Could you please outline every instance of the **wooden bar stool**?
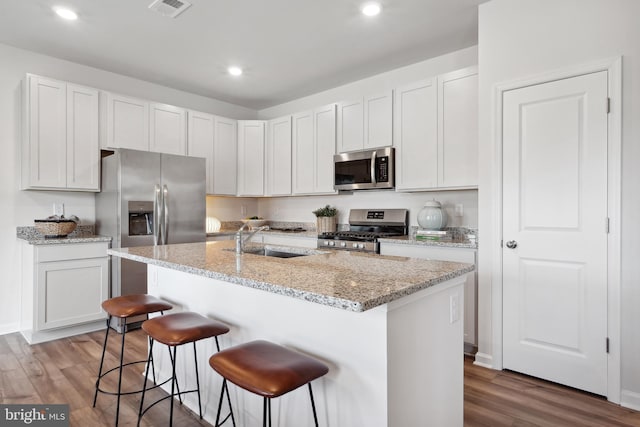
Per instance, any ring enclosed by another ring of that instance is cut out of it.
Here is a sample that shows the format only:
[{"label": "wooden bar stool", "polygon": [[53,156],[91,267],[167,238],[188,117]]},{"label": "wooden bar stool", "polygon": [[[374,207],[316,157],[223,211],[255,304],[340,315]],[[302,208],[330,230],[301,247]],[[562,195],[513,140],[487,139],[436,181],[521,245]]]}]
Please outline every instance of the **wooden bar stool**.
[{"label": "wooden bar stool", "polygon": [[[171,354],[171,348],[173,352],[171,359],[172,366],[171,387],[171,394],[152,403],[144,409],[145,388],[143,389],[141,398],[138,421],[139,426],[143,415],[152,407],[164,400],[170,398],[171,400],[169,425],[172,426],[174,401],[173,397],[192,392],[197,392],[199,409],[199,416],[202,420],[202,412],[198,370],[197,363],[196,342],[214,336],[217,350],[220,350],[218,336],[229,332],[229,326],[193,312],[181,312],[151,319],[144,322],[141,327],[150,336],[149,352],[145,377],[148,378],[149,369],[152,359],[154,341],[158,341],[168,346]],[[176,347],[188,343],[193,343],[195,373],[197,389],[184,391],[179,391],[176,375]]]},{"label": "wooden bar stool", "polygon": [[[216,420],[215,427],[222,425],[231,417],[232,423],[235,427],[235,422],[231,408],[227,380],[246,390],[263,397],[263,426],[271,425],[271,399],[285,394],[307,384],[316,427],[318,422],[311,385],[311,381],[324,375],[328,372],[328,367],[315,359],[270,342],[258,340],[230,348],[211,356],[209,360],[210,366],[223,377],[223,381]],[[226,392],[229,403],[230,413],[219,423],[223,397]]]},{"label": "wooden bar stool", "polygon": [[[107,300],[102,303],[102,307],[108,314],[106,332],[102,352],[101,360],[95,390],[93,405],[95,407],[97,400],[98,392],[117,396],[116,414],[115,425],[118,426],[120,403],[120,396],[142,392],[138,390],[126,392],[122,392],[122,371],[124,366],[145,362],[145,360],[135,361],[123,365],[126,329],[126,319],[134,316],[145,315],[152,313],[161,312],[172,309],[172,305],[158,298],[145,294],[135,294],[133,295],[119,296]],[[113,317],[118,319],[122,328],[120,359],[119,365],[103,373],[104,360],[107,344],[111,321]],[[100,381],[106,375],[115,370],[119,370],[118,387],[117,392],[111,392],[100,389]]]}]

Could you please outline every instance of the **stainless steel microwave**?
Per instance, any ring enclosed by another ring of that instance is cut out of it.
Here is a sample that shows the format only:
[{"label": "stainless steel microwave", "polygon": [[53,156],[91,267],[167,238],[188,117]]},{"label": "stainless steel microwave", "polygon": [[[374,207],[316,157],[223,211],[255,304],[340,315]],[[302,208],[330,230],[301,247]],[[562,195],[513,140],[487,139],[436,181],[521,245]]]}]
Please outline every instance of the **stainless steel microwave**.
[{"label": "stainless steel microwave", "polygon": [[395,184],[395,170],[394,166],[395,160],[395,152],[393,147],[381,148],[383,149],[369,150],[339,154],[334,156],[334,189],[339,190],[393,189]]}]

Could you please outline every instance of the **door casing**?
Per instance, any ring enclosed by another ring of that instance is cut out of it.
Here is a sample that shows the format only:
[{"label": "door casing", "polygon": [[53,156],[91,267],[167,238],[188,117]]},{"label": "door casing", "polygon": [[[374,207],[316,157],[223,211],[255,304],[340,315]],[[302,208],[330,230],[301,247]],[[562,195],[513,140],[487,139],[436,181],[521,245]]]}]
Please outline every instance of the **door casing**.
[{"label": "door casing", "polygon": [[621,395],[620,328],[621,286],[620,282],[621,260],[621,173],[622,77],[622,57],[615,57],[595,62],[569,67],[538,75],[495,85],[492,90],[494,110],[494,119],[491,139],[495,142],[494,165],[491,191],[494,196],[492,234],[486,241],[492,247],[493,259],[491,273],[491,327],[492,355],[480,354],[476,356],[476,363],[490,366],[495,369],[503,369],[503,347],[502,330],[503,326],[502,297],[503,287],[502,274],[503,266],[501,242],[503,238],[502,233],[502,184],[503,140],[502,136],[503,92],[548,82],[600,71],[608,71],[608,91],[610,99],[610,112],[608,116],[608,215],[610,219],[608,241],[607,278],[608,278],[607,327],[609,342],[609,352],[607,362],[607,400],[619,404]]}]

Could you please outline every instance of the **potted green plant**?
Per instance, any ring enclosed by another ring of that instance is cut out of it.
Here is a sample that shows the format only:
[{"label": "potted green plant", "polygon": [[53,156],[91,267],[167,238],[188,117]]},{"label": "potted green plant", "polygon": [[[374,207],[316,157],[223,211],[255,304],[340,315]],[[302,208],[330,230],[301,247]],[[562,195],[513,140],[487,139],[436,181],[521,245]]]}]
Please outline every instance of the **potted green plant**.
[{"label": "potted green plant", "polygon": [[336,226],[337,208],[326,205],[325,207],[317,209],[312,212],[317,218],[317,231],[319,234],[325,232],[336,232]]}]

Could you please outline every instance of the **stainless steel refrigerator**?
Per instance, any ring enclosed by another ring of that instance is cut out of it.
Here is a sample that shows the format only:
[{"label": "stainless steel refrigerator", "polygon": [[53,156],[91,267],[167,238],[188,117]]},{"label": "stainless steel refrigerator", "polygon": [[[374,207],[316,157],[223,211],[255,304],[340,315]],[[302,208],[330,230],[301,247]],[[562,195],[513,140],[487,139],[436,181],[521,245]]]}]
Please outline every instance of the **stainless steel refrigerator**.
[{"label": "stainless steel refrigerator", "polygon": [[[96,194],[96,234],[111,236],[113,248],[200,242],[206,241],[206,220],[205,159],[124,149],[102,151],[101,192]],[[147,272],[145,264],[112,256],[111,265],[111,296],[145,293],[147,289]],[[127,328],[136,327],[143,319],[132,319]]]}]

